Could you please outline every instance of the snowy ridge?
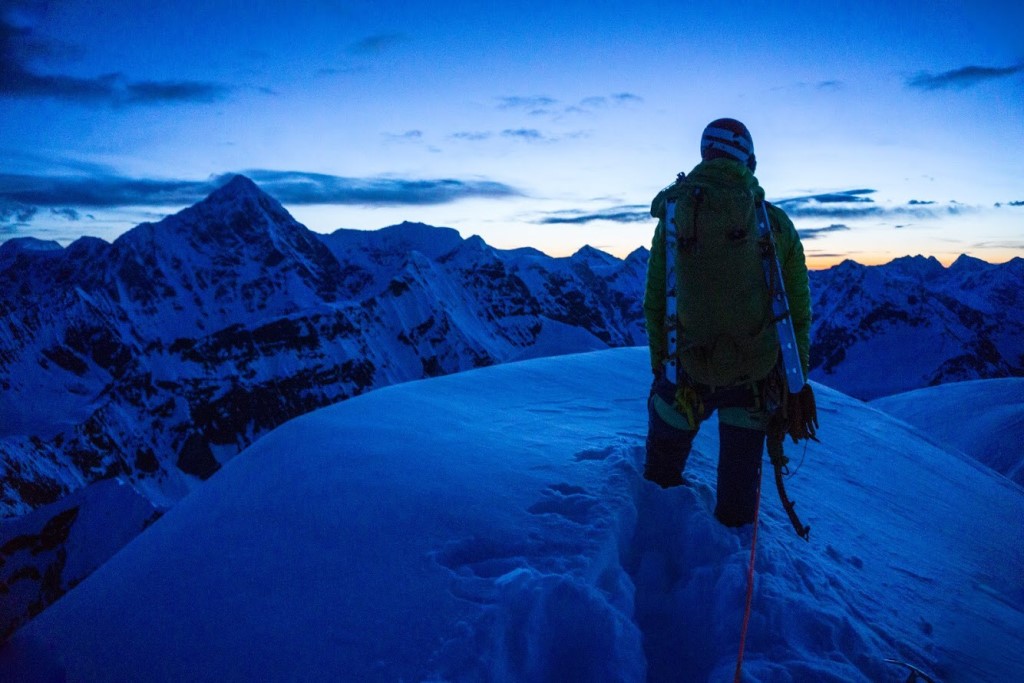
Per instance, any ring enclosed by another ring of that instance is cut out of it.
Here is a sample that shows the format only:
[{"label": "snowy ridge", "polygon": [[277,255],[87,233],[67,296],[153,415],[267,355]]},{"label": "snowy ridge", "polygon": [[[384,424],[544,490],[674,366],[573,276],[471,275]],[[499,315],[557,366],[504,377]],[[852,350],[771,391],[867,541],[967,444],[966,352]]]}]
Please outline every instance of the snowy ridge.
[{"label": "snowy ridge", "polygon": [[1024,487],[1024,378],[1015,377],[954,383],[917,390],[875,400],[873,406],[915,426],[927,437],[949,448],[958,449]]},{"label": "snowy ridge", "polygon": [[[702,429],[690,462],[691,487],[663,491],[639,479],[649,364],[644,349],[623,349],[504,365],[382,389],[293,420],[253,445],[71,592],[15,635],[0,653],[0,673],[21,680],[252,680],[338,679],[355,680],[720,680],[729,678],[735,661],[750,532],[718,526],[711,515],[717,438],[713,420]],[[1024,497],[1018,487],[920,439],[915,430],[839,393],[818,385],[823,444],[813,444],[788,488],[813,531],[809,545],[795,537],[766,480],[758,552],[758,580],[744,671],[758,681],[903,681],[906,673],[884,662],[888,656],[911,662],[944,681],[1012,680],[1024,667],[1024,544],[1020,536]]]},{"label": "snowy ridge", "polygon": [[1018,258],[997,266],[963,255],[947,269],[932,257],[903,257],[883,266],[867,267],[848,260],[829,270],[811,272],[813,314],[811,356],[811,378],[865,400],[937,384],[975,379],[1024,375],[1024,259]]}]

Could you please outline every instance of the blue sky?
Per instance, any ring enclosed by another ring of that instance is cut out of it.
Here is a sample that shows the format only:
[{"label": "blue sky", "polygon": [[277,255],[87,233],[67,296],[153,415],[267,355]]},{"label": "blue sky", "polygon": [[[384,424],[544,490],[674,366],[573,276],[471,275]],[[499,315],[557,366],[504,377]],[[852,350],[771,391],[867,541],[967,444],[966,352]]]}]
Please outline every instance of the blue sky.
[{"label": "blue sky", "polygon": [[652,195],[697,161],[700,131],[710,119],[729,115],[745,121],[754,137],[762,186],[793,217],[815,266],[849,257],[868,264],[919,252],[948,262],[961,252],[998,262],[1024,253],[1024,55],[1019,36],[1024,4],[1000,2],[817,3],[524,2],[485,8],[474,3],[374,2],[113,2],[5,0],[0,11],[0,240],[26,235],[68,243],[82,234],[111,239],[140,222],[157,219],[195,202],[234,172],[249,175],[313,230],[374,229],[407,219],[448,226],[502,248],[532,246],[562,256],[587,243],[621,256],[649,242],[654,222],[646,215]]}]

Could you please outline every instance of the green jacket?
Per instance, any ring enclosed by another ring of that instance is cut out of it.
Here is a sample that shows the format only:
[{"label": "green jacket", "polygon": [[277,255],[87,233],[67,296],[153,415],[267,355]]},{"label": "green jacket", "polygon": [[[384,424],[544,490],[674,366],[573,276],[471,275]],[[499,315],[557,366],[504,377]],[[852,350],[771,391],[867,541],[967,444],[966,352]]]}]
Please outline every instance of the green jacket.
[{"label": "green jacket", "polygon": [[[792,222],[783,210],[769,203],[767,205],[781,267],[805,377],[809,371],[809,359],[811,308],[808,276],[802,244]],[[667,357],[667,344],[664,324],[666,303],[665,273],[666,269],[664,227],[666,197],[672,186],[659,192],[652,203],[651,215],[659,220],[653,239],[648,265],[644,303],[644,310],[650,350],[652,368],[658,373]],[[753,174],[742,164],[728,159],[716,159],[698,164],[690,174],[715,174],[724,177]],[[757,195],[763,199],[764,192],[753,177]]]}]

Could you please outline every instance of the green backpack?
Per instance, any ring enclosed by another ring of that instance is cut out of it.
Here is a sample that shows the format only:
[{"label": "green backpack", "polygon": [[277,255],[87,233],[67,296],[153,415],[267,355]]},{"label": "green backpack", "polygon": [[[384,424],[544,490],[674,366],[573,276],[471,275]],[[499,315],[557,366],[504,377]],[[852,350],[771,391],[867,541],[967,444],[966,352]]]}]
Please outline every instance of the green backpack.
[{"label": "green backpack", "polygon": [[[779,348],[762,259],[756,215],[763,193],[753,175],[739,164],[712,162],[701,164],[664,193],[667,206],[673,207],[677,231],[675,255],[678,359],[684,372],[696,382],[712,386],[725,386],[757,380],[767,376],[778,360]],[[666,253],[666,262],[672,264],[672,255]]]}]

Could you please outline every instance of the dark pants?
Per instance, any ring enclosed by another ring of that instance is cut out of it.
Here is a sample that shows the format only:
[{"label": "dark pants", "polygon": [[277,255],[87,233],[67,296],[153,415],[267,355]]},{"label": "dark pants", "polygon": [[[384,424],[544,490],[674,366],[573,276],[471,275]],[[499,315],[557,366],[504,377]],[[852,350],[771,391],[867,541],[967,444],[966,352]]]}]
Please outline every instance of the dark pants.
[{"label": "dark pants", "polygon": [[[755,515],[763,452],[766,435],[764,429],[755,429],[728,424],[722,421],[720,413],[719,426],[720,447],[717,478],[717,499],[715,515],[723,524],[734,527],[752,523]],[[646,446],[645,478],[666,488],[683,484],[682,474],[698,429],[683,429],[668,423],[658,411],[656,402],[660,400],[662,410],[674,403],[675,386],[662,379],[657,379],[648,402],[649,414],[649,427]],[[701,392],[705,418],[719,408],[735,408],[752,409],[754,405],[753,390],[748,386]]]}]

